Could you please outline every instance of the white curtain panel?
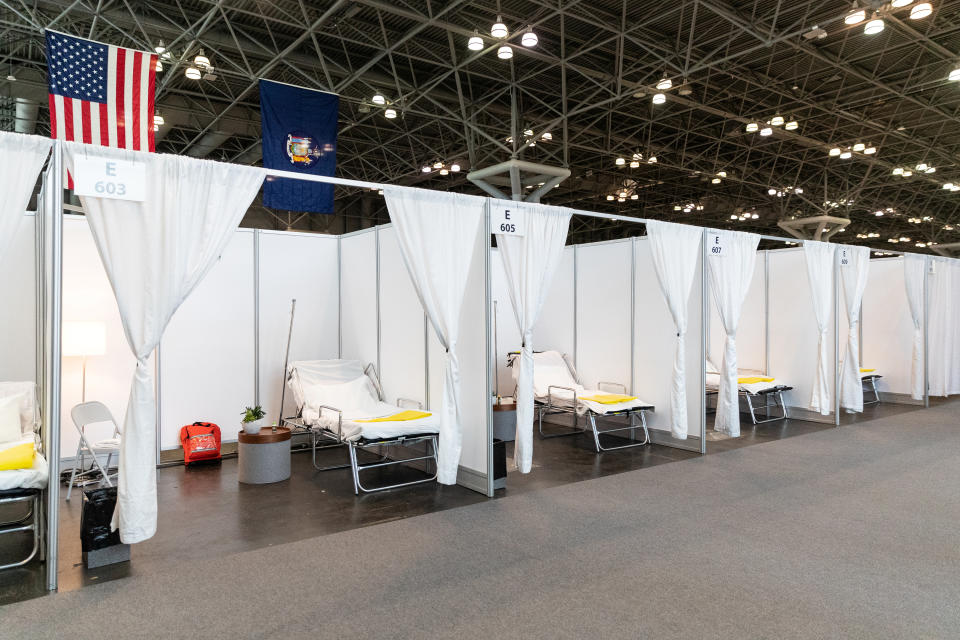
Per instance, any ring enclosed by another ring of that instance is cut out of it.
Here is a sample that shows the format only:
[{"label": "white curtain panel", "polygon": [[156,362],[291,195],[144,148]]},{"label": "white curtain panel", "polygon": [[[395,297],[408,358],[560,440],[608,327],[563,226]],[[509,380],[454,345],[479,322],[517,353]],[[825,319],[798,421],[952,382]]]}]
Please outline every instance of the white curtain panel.
[{"label": "white curtain panel", "polygon": [[926,257],[915,254],[904,254],[904,271],[905,287],[914,330],[911,366],[911,397],[916,400],[921,400],[924,395],[923,326],[924,306],[924,277],[926,266]]},{"label": "white curtain panel", "polygon": [[7,132],[0,132],[0,264],[1,266],[21,224],[36,182],[53,142],[51,139],[38,136]]},{"label": "white curtain panel", "polygon": [[860,246],[844,246],[837,249],[840,253],[839,260],[840,277],[843,287],[849,326],[845,353],[842,364],[840,382],[840,401],[842,407],[855,412],[863,412],[863,389],[860,371],[860,347],[859,342],[861,307],[864,291],[868,280],[870,261],[870,248]]},{"label": "white curtain panel", "polygon": [[671,403],[671,430],[673,437],[686,440],[688,432],[685,363],[685,343],[688,320],[688,305],[700,250],[703,230],[697,227],[659,221],[647,221],[646,228],[651,244],[651,254],[661,290],[668,305],[677,330],[675,359],[672,380]]},{"label": "white curtain panel", "polygon": [[827,415],[832,411],[829,378],[829,364],[827,338],[830,317],[833,304],[833,282],[835,263],[835,245],[823,242],[806,240],[803,247],[814,311],[817,323],[818,337],[818,351],[817,364],[809,408],[823,415]]},{"label": "white curtain panel", "polygon": [[390,217],[395,227],[402,256],[414,286],[439,340],[447,351],[439,439],[438,483],[450,485],[456,483],[462,444],[460,370],[457,349],[461,313],[474,251],[484,218],[485,198],[452,193],[408,188],[384,187],[384,193]]},{"label": "white curtain panel", "polygon": [[928,346],[929,368],[929,394],[936,396],[945,396],[960,393],[960,323],[956,320],[960,307],[960,261],[953,259],[940,257],[931,259],[932,269],[929,279],[929,337]]},{"label": "white curtain panel", "polygon": [[521,473],[529,473],[532,465],[534,407],[533,352],[534,328],[554,275],[561,259],[566,241],[571,215],[570,209],[530,203],[515,203],[511,206],[525,216],[525,235],[521,236],[497,234],[497,244],[506,275],[510,297],[518,327],[522,337],[521,356],[518,362],[517,395],[515,463]]},{"label": "white curtain panel", "polygon": [[707,236],[707,257],[711,290],[725,333],[725,337],[714,429],[737,438],[740,434],[736,337],[744,302],[750,287],[755,267],[757,249],[760,239],[758,234],[709,230]]},{"label": "white curtain panel", "polygon": [[90,157],[142,163],[146,168],[146,198],[143,202],[95,197],[81,198],[98,251],[116,296],[126,338],[137,360],[124,425],[119,469],[118,500],[112,523],[125,543],[136,543],[152,537],[156,530],[156,417],[153,370],[146,361],[158,344],[171,317],[220,256],[262,184],[265,174],[263,169],[207,161],[181,156],[157,154],[66,142],[66,166],[72,171],[77,158]]}]

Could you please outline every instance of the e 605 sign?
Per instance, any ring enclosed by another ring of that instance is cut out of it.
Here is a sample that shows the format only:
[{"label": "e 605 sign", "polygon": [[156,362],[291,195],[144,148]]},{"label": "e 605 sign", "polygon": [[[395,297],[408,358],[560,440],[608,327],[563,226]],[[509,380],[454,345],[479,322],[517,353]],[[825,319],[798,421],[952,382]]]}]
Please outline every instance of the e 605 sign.
[{"label": "e 605 sign", "polygon": [[144,163],[98,158],[77,158],[75,162],[74,189],[76,195],[137,201],[145,201],[146,181]]},{"label": "e 605 sign", "polygon": [[498,205],[493,206],[491,212],[491,233],[496,234],[521,236],[525,235],[525,212],[521,209],[509,204]]}]

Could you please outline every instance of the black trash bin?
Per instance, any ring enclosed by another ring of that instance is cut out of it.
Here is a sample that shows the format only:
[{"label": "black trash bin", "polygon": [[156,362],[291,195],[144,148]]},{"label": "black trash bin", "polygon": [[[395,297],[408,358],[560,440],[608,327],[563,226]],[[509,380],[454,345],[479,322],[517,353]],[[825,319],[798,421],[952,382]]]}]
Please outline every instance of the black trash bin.
[{"label": "black trash bin", "polygon": [[111,531],[111,521],[117,498],[116,486],[84,490],[81,518],[81,546],[85,563],[88,569],[109,564],[128,561],[130,557],[129,545],[122,544],[118,531]]},{"label": "black trash bin", "polygon": [[493,441],[493,463],[494,489],[502,489],[506,487],[507,470],[506,459],[506,443],[502,440],[495,438]]}]

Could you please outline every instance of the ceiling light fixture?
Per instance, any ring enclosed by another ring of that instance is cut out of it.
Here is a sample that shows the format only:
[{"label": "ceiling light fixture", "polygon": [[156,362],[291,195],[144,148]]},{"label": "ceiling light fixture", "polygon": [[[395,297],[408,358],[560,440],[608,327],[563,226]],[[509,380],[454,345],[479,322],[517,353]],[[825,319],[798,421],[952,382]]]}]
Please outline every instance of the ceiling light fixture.
[{"label": "ceiling light fixture", "polygon": [[461,166],[457,163],[453,163],[450,167],[450,171],[453,172],[458,172],[461,170]]},{"label": "ceiling light fixture", "polygon": [[159,56],[155,65],[155,71],[158,72],[162,72],[163,70],[163,66],[159,58]]},{"label": "ceiling light fixture", "polygon": [[195,66],[201,68],[210,66],[210,61],[205,55],[203,49],[200,49],[200,51],[194,59]]},{"label": "ceiling light fixture", "polygon": [[618,157],[615,161],[615,165],[618,166],[622,166],[626,164],[626,160],[622,157]]},{"label": "ceiling light fixture", "polygon": [[387,108],[384,112],[384,114],[385,118],[390,119],[394,119],[397,117],[397,113],[395,109],[391,108]]},{"label": "ceiling light fixture", "polygon": [[637,168],[640,166],[640,162],[637,160],[633,160],[629,163],[630,168]]},{"label": "ceiling light fixture", "polygon": [[155,48],[155,52],[159,55],[165,54],[166,50],[165,45],[163,40],[160,40]]},{"label": "ceiling light fixture", "polygon": [[657,90],[664,91],[671,89],[673,85],[671,79],[664,75],[664,77],[655,85]]},{"label": "ceiling light fixture", "polygon": [[713,184],[719,184],[721,183],[721,179],[718,177],[716,177],[711,180],[712,185]]},{"label": "ceiling light fixture", "polygon": [[611,201],[615,199],[616,198],[612,195],[607,195],[606,198],[607,201]]},{"label": "ceiling light fixture", "polygon": [[916,5],[912,8],[909,17],[914,20],[925,18],[932,13],[932,4],[925,2]]},{"label": "ceiling light fixture", "polygon": [[370,99],[373,103],[378,105],[382,105],[386,104],[386,98],[381,94],[377,93]]},{"label": "ceiling light fixture", "polygon": [[655,93],[652,99],[652,103],[656,105],[665,103],[666,97],[664,93]]},{"label": "ceiling light fixture", "polygon": [[905,170],[901,167],[897,167],[892,170],[892,175],[902,175],[904,171]]},{"label": "ceiling light fixture", "polygon": [[158,112],[156,112],[153,118],[153,124],[158,127],[164,125],[165,121],[162,115]]},{"label": "ceiling light fixture", "polygon": [[498,50],[497,54],[498,58],[506,60],[512,58],[513,56],[512,48],[507,45],[502,45]]},{"label": "ceiling light fixture", "polygon": [[894,8],[900,8],[905,7],[912,4],[913,0],[892,0],[891,5]]},{"label": "ceiling light fixture", "polygon": [[864,35],[874,35],[883,31],[885,27],[884,21],[878,17],[876,13],[875,13],[872,19],[864,26]]},{"label": "ceiling light fixture", "polygon": [[770,124],[774,126],[781,126],[783,125],[785,121],[783,117],[779,115],[775,115],[770,121]]},{"label": "ceiling light fixture", "polygon": [[201,77],[201,73],[198,68],[192,67],[188,67],[185,72],[185,76],[190,79],[195,80],[199,80]]},{"label": "ceiling light fixture", "polygon": [[842,152],[840,148],[831,148],[829,152],[829,156],[834,157],[839,156]]},{"label": "ceiling light fixture", "polygon": [[[746,126],[746,132],[751,133],[755,132],[759,130],[759,125],[756,123],[748,123]],[[960,71],[960,69],[957,70]]]},{"label": "ceiling light fixture", "polygon": [[507,26],[502,22],[502,18],[499,14],[496,19],[496,22],[492,25],[490,33],[495,38],[506,38],[508,34]]},{"label": "ceiling light fixture", "polygon": [[843,151],[840,155],[840,159],[848,159],[852,157],[852,152],[848,150],[847,151]]},{"label": "ceiling light fixture", "polygon": [[869,155],[875,154],[877,150],[875,146],[872,146],[865,148],[863,152],[864,154]]},{"label": "ceiling light fixture", "polygon": [[658,160],[656,156],[650,156],[647,161],[648,164],[655,164],[659,161]]},{"label": "ceiling light fixture", "polygon": [[798,123],[796,120],[787,121],[784,127],[787,130],[796,130],[798,127]]},{"label": "ceiling light fixture", "polygon": [[721,178],[725,178],[727,177],[727,173],[724,171],[718,171],[716,175]]},{"label": "ceiling light fixture", "polygon": [[521,40],[521,44],[526,47],[531,48],[537,46],[538,42],[538,36],[533,32],[532,27],[528,27],[528,29],[522,36]]},{"label": "ceiling light fixture", "polygon": [[853,151],[857,152],[861,152],[865,150],[865,144],[863,143],[856,143],[852,148]]},{"label": "ceiling light fixture", "polygon": [[761,129],[759,133],[762,136],[768,136],[772,135],[773,131],[771,127],[766,127],[762,129]]},{"label": "ceiling light fixture", "polygon": [[477,30],[475,30],[473,35],[468,40],[467,48],[472,51],[478,51],[484,49],[484,43]]},{"label": "ceiling light fixture", "polygon": [[865,10],[855,8],[848,12],[844,18],[844,23],[848,25],[854,25],[858,24],[863,21],[866,17]]},{"label": "ceiling light fixture", "polygon": [[913,172],[910,170],[904,170],[902,174],[903,177],[909,177],[913,175]]},{"label": "ceiling light fixture", "polygon": [[440,176],[441,175],[445,175],[444,176],[449,174],[449,170],[445,168],[444,168],[439,171]]},{"label": "ceiling light fixture", "polygon": [[948,77],[948,81],[960,81],[960,65],[949,72]]},{"label": "ceiling light fixture", "polygon": [[541,136],[542,141],[551,141],[552,139],[552,133],[548,132],[544,132]]},{"label": "ceiling light fixture", "polygon": [[431,171],[431,167],[428,165],[424,165],[421,170],[424,173],[428,173]]}]

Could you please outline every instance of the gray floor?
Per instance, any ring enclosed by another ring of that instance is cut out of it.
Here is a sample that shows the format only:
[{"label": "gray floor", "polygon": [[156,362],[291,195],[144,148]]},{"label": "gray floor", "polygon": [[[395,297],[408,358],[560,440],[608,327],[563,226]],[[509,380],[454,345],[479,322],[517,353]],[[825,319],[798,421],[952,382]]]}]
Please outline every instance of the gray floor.
[{"label": "gray floor", "polygon": [[650,468],[517,495],[470,506],[243,553],[37,599],[0,609],[2,637],[152,637],[202,633],[206,637],[520,637],[955,638],[960,628],[960,550],[955,529],[960,518],[960,400],[931,408]]}]

